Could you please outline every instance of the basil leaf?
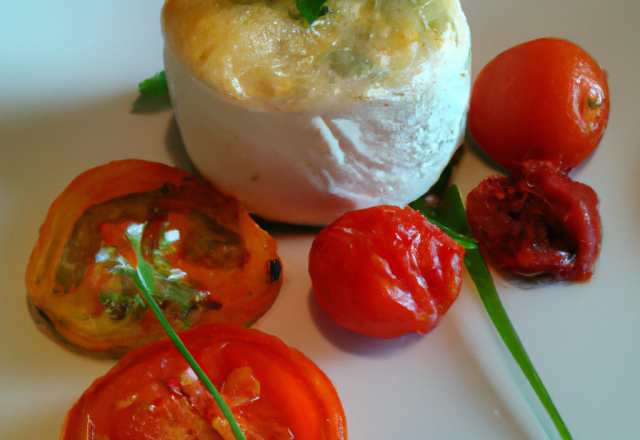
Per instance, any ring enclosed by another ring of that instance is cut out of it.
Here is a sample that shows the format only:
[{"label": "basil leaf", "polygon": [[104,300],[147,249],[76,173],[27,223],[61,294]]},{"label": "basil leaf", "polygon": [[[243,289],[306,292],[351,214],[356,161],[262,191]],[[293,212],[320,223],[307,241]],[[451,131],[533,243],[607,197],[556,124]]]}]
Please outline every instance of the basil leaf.
[{"label": "basil leaf", "polygon": [[168,86],[164,70],[154,76],[145,80],[138,85],[139,92],[142,96],[155,98],[159,99],[168,96]]}]

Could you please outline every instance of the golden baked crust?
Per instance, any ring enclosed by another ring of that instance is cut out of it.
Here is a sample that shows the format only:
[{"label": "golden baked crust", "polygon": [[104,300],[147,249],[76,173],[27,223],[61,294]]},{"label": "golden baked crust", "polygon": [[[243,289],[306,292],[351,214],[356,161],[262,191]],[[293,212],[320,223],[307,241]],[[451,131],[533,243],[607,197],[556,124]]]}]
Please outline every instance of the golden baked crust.
[{"label": "golden baked crust", "polygon": [[436,180],[464,136],[465,118],[470,88],[470,32],[458,0],[327,0],[328,13],[310,26],[300,19],[293,0],[167,0],[163,14],[166,76],[175,113],[187,151],[201,174],[224,190],[235,195],[250,212],[271,220],[312,225],[328,224],[347,211],[381,204],[404,205],[424,193]]},{"label": "golden baked crust", "polygon": [[[330,12],[309,26],[299,17],[294,0],[167,0],[163,10],[163,29],[167,45],[191,74],[231,98],[242,101],[268,102],[276,108],[294,108],[307,103],[347,96],[351,99],[368,99],[382,89],[405,95],[414,77],[430,67],[431,55],[445,46],[454,48],[459,38],[468,44],[468,27],[457,0],[351,0],[329,0],[326,4]],[[442,62],[442,57],[438,55],[436,62]]]}]

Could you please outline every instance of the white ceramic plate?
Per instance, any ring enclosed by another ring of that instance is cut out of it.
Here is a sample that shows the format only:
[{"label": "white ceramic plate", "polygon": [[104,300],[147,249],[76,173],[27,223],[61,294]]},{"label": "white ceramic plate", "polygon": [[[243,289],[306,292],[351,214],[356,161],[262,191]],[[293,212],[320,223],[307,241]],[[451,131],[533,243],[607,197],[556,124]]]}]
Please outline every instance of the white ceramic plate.
[{"label": "white ceramic plate", "polygon": [[[113,363],[76,356],[53,344],[37,331],[27,312],[23,277],[28,257],[50,203],[78,173],[111,160],[133,157],[155,160],[182,166],[186,164],[170,109],[151,114],[131,114],[137,82],[162,69],[162,43],[159,24],[160,0],[91,2],[75,0],[16,2],[0,0],[0,278],[2,282],[0,337],[0,439],[57,439],[67,410],[95,378],[108,370]],[[572,173],[575,179],[591,185],[600,195],[604,234],[602,253],[594,279],[587,285],[521,291],[495,278],[503,302],[533,362],[575,439],[640,439],[640,195],[640,118],[639,111],[640,32],[636,31],[640,8],[638,0],[463,0],[473,37],[473,67],[475,72],[500,51],[524,41],[549,35],[573,40],[593,55],[609,73],[612,108],[607,134],[591,159]],[[277,233],[286,279],[279,300],[256,327],[276,335],[314,360],[333,380],[346,410],[351,440],[413,439],[545,439],[550,425],[494,331],[468,279],[459,298],[439,327],[426,337],[411,335],[395,340],[379,340],[353,334],[336,326],[323,314],[312,295],[305,263],[313,235],[303,232]],[[493,171],[473,150],[468,150],[454,177],[464,194]]]}]

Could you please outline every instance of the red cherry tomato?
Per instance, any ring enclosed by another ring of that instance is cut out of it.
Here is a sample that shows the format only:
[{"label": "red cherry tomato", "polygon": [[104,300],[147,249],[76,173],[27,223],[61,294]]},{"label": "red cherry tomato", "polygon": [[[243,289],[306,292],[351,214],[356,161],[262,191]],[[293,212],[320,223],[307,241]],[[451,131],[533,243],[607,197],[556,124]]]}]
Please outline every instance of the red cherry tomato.
[{"label": "red cherry tomato", "polygon": [[[288,347],[277,338],[258,331],[227,324],[207,324],[181,334],[182,340],[225,399],[248,440],[270,439],[277,440],[347,440],[346,418],[338,396],[331,382],[315,364],[295,349]],[[171,342],[164,340],[148,344],[127,354],[104,376],[96,380],[69,411],[60,440],[136,439],[163,440],[210,439],[234,439],[233,435],[214,400]]]},{"label": "red cherry tomato", "polygon": [[410,332],[427,333],[436,325],[458,296],[462,280],[463,249],[438,228],[430,223],[419,213],[408,207],[378,206],[372,208],[349,212],[321,231],[314,241],[310,252],[309,269],[315,293],[320,305],[335,322],[347,328],[367,335],[390,338]]},{"label": "red cherry tomato", "polygon": [[596,62],[583,50],[574,44],[561,39],[545,38],[524,43],[503,52],[486,65],[475,81],[471,97],[468,119],[469,128],[479,146],[492,158],[511,172],[514,168],[514,164],[529,159],[553,161],[564,170],[571,169],[581,162],[591,153],[598,143],[606,126],[609,112],[609,92],[605,75]]},{"label": "red cherry tomato", "polygon": [[565,173],[559,172],[551,162],[526,161],[520,173],[524,177],[517,179],[506,177],[489,177],[467,195],[467,214],[469,223],[482,251],[492,262],[497,269],[526,277],[531,281],[541,282],[585,282],[590,280],[599,251],[601,235],[601,223],[597,208],[598,198],[595,192],[588,186],[571,180]]}]

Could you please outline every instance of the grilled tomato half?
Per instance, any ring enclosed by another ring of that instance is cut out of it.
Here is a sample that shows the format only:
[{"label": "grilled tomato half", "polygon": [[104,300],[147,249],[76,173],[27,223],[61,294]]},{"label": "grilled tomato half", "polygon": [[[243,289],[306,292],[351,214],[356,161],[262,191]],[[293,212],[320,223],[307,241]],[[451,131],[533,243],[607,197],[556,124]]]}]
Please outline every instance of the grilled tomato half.
[{"label": "grilled tomato half", "polygon": [[[209,324],[182,333],[181,339],[224,398],[248,440],[347,440],[346,418],[339,398],[331,382],[315,364],[298,351],[287,346],[277,338],[258,331],[227,324]],[[126,355],[104,376],[97,379],[69,411],[60,440],[127,439],[170,440],[235,440],[216,402],[182,356],[169,340],[162,340],[139,348]]]},{"label": "grilled tomato half", "polygon": [[179,331],[210,322],[228,322],[248,326],[264,313],[274,301],[281,286],[281,267],[275,240],[257,226],[236,200],[220,193],[208,183],[184,171],[162,164],[139,160],[121,160],[88,170],[73,180],[51,206],[28,264],[26,279],[32,316],[68,345],[99,355],[117,357],[136,347],[162,337],[164,333],[152,310],[144,303],[131,276],[131,264],[137,260],[125,233],[131,223],[146,224],[141,250],[155,273],[156,300],[173,327]]}]

